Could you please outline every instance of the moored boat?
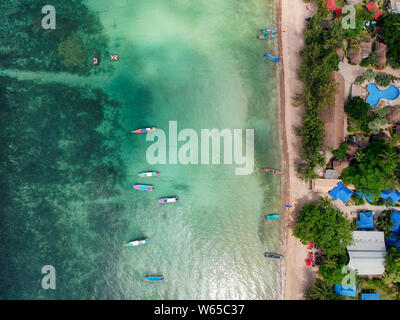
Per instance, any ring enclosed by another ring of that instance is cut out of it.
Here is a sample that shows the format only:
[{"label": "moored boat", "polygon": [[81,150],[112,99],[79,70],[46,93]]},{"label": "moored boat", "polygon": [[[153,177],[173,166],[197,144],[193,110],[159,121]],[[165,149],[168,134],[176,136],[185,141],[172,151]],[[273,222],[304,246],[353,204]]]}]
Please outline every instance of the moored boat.
[{"label": "moored boat", "polygon": [[264,256],[267,258],[279,259],[283,259],[284,257],[285,256],[276,253],[266,252],[265,251]]},{"label": "moored boat", "polygon": [[158,172],[142,172],[138,174],[137,175],[137,176],[142,177],[146,177],[157,176],[161,174]]},{"label": "moored boat", "polygon": [[257,38],[262,39],[274,38],[277,36],[273,34],[264,34],[262,35],[258,35]]},{"label": "moored boat", "polygon": [[264,171],[270,173],[276,174],[280,174],[283,173],[279,170],[271,168],[263,168]]},{"label": "moored boat", "polygon": [[267,53],[264,55],[264,59],[265,58],[272,61],[277,62],[281,61],[280,60],[280,59],[271,55]]},{"label": "moored boat", "polygon": [[277,33],[277,30],[276,30],[265,28],[266,29],[261,29],[261,32],[266,33]]},{"label": "moored boat", "polygon": [[136,133],[138,134],[143,133],[147,133],[153,131],[157,129],[156,127],[148,127],[144,128],[139,128],[135,130],[132,131],[132,133]]},{"label": "moored boat", "polygon": [[146,276],[145,279],[147,281],[162,281],[164,280],[163,276],[153,275],[151,276]]},{"label": "moored boat", "polygon": [[137,190],[150,191],[151,191],[155,188],[154,187],[150,185],[146,185],[136,184],[138,185],[134,185],[133,188]]},{"label": "moored boat", "polygon": [[268,214],[270,215],[266,215],[265,218],[267,220],[271,220],[279,218],[281,216],[278,214]]},{"label": "moored boat", "polygon": [[172,197],[167,197],[161,198],[157,201],[160,203],[174,203],[178,201],[178,197],[176,196]]},{"label": "moored boat", "polygon": [[149,242],[151,240],[148,238],[144,238],[146,239],[142,239],[131,241],[125,244],[126,247],[137,246],[143,245]]}]

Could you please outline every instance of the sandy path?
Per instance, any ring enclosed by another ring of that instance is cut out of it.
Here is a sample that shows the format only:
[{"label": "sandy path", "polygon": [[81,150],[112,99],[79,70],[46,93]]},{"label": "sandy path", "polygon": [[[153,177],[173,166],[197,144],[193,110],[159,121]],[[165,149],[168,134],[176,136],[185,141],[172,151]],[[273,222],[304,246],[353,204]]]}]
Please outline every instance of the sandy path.
[{"label": "sandy path", "polygon": [[318,196],[312,192],[310,186],[299,179],[296,173],[296,166],[300,159],[298,152],[301,143],[299,138],[295,135],[294,128],[300,126],[303,112],[303,107],[293,107],[293,97],[302,91],[303,85],[298,79],[296,71],[302,62],[299,53],[304,46],[303,33],[305,26],[305,18],[314,15],[316,8],[307,11],[304,0],[282,0],[280,11],[280,29],[289,30],[285,33],[280,33],[280,55],[283,60],[283,68],[280,76],[282,133],[286,175],[284,179],[283,196],[284,202],[295,206],[284,214],[284,224],[283,229],[286,234],[285,267],[285,299],[303,299],[305,290],[313,281],[315,277],[315,271],[305,265],[307,250],[292,234],[298,212],[304,203],[315,200]]}]

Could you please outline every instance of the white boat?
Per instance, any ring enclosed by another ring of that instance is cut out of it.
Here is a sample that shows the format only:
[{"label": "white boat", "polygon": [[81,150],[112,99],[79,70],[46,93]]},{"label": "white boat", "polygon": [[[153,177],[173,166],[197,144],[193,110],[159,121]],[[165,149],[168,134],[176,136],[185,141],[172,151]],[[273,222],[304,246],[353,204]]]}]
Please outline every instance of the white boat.
[{"label": "white boat", "polygon": [[148,238],[146,238],[144,239],[131,241],[124,245],[127,247],[136,246],[138,246],[143,245],[149,242],[150,239]]},{"label": "white boat", "polygon": [[161,198],[157,201],[160,203],[174,203],[178,201],[178,197],[174,196],[175,197],[167,197]]},{"label": "white boat", "polygon": [[160,173],[158,172],[142,172],[138,174],[137,175],[137,176],[142,177],[148,177],[160,175]]}]

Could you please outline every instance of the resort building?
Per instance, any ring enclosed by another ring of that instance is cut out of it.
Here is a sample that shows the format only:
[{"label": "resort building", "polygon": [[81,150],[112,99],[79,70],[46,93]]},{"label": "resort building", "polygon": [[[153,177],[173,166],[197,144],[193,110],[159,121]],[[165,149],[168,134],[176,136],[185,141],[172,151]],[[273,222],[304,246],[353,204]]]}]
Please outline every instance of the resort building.
[{"label": "resort building", "polygon": [[378,231],[354,231],[352,235],[353,237],[353,244],[347,247],[348,253],[350,258],[349,265],[350,268],[357,270],[359,275],[383,275],[385,270],[386,244],[385,246],[384,232]]},{"label": "resort building", "polygon": [[321,111],[320,116],[321,121],[324,123],[325,130],[324,137],[324,145],[323,150],[327,150],[329,146],[334,147],[332,148],[337,149],[344,140],[344,127],[345,123],[344,104],[344,79],[342,75],[337,72],[333,72],[334,81],[337,83],[337,89],[336,93],[334,97],[334,105]]}]

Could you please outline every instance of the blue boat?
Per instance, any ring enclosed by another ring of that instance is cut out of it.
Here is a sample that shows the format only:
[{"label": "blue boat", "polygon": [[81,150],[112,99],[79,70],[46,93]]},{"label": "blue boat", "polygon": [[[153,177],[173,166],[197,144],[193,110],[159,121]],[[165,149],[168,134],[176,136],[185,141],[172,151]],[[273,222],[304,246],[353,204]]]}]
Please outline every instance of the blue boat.
[{"label": "blue boat", "polygon": [[269,214],[271,215],[266,215],[265,218],[267,220],[271,220],[279,218],[281,216],[278,214]]},{"label": "blue boat", "polygon": [[271,55],[267,53],[264,55],[264,58],[268,59],[275,62],[279,62],[280,60],[280,59]]},{"label": "blue boat", "polygon": [[261,29],[261,32],[268,34],[269,33],[277,33],[277,30],[270,29],[266,28],[268,29]]},{"label": "blue boat", "polygon": [[161,276],[146,276],[145,279],[147,281],[162,281],[165,279]]}]

